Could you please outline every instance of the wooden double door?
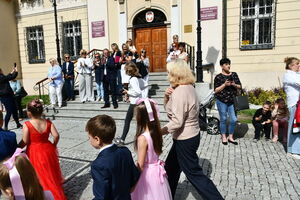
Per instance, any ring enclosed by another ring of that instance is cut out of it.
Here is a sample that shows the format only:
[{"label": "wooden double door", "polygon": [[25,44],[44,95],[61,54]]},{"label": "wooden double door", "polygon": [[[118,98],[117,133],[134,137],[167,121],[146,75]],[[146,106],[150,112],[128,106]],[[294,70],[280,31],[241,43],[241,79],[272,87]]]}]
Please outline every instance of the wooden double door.
[{"label": "wooden double door", "polygon": [[150,71],[153,72],[165,72],[166,70],[167,47],[167,28],[165,27],[155,27],[151,28],[140,28],[135,30],[135,45],[138,52],[140,54],[141,49],[145,49],[147,53],[147,55],[150,61]]}]

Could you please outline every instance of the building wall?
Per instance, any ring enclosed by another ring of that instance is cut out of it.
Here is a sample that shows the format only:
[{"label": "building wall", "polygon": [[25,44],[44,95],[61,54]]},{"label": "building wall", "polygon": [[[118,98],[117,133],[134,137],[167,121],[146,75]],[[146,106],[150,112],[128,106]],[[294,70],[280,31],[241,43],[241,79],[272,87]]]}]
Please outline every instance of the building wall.
[{"label": "building wall", "polygon": [[22,74],[20,65],[20,61],[18,43],[18,38],[16,21],[15,14],[15,6],[14,1],[2,0],[0,3],[0,52],[1,58],[0,67],[4,72],[6,74],[10,72],[11,72],[14,63],[16,62],[18,67],[19,71],[18,79],[22,77]]},{"label": "building wall", "polygon": [[276,11],[275,45],[274,49],[266,50],[246,50],[242,51],[239,49],[240,35],[239,37],[240,31],[239,29],[240,25],[240,4],[235,0],[228,0],[228,7],[227,36],[228,56],[232,61],[232,71],[237,71],[243,84],[248,89],[256,87],[260,87],[269,88],[281,86],[283,74],[285,70],[283,61],[286,56],[293,56],[300,57],[300,20],[299,16],[300,10],[300,1],[296,0],[277,0]]},{"label": "building wall", "polygon": [[[23,83],[26,90],[31,94],[37,94],[38,91],[34,91],[33,87],[35,83],[44,78],[47,77],[47,71],[50,66],[49,61],[50,58],[57,58],[56,50],[55,23],[54,18],[54,14],[52,6],[48,1],[44,1],[44,5],[36,6],[37,7],[28,9],[24,8],[20,8],[20,13],[17,14],[17,19],[19,40],[19,44],[21,61],[23,76]],[[77,20],[81,20],[82,44],[82,48],[89,50],[89,39],[87,10],[87,6],[86,1],[76,0],[70,0],[59,3],[57,7],[60,39],[61,49],[62,51],[62,34],[61,27],[60,23],[70,21]],[[26,27],[37,26],[42,24],[44,35],[45,55],[46,63],[29,64],[27,50],[25,45],[26,43]]]}]

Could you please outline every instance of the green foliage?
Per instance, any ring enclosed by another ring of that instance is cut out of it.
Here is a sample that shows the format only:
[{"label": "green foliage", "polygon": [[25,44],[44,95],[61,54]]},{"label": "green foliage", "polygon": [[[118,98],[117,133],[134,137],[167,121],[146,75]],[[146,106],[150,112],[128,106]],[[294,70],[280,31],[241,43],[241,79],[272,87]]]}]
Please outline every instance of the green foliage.
[{"label": "green foliage", "polygon": [[249,98],[249,103],[257,105],[262,105],[265,101],[269,101],[273,103],[274,103],[276,99],[281,98],[282,98],[286,99],[286,95],[283,89],[284,88],[274,88],[270,90],[264,90],[261,88],[255,88],[255,89],[247,91],[245,92],[248,94]]},{"label": "green foliage", "polygon": [[256,111],[256,109],[249,109],[245,110],[238,111],[238,114],[237,112],[239,122],[244,123],[250,123],[252,122],[252,118],[254,115]]},{"label": "green foliage", "polygon": [[[29,102],[34,99],[39,99],[39,96],[37,95],[30,95],[32,96],[27,96],[22,99],[22,103],[21,104],[24,109],[28,103]],[[46,105],[50,104],[49,96],[47,95],[42,95],[41,98],[43,101],[45,106]]]}]

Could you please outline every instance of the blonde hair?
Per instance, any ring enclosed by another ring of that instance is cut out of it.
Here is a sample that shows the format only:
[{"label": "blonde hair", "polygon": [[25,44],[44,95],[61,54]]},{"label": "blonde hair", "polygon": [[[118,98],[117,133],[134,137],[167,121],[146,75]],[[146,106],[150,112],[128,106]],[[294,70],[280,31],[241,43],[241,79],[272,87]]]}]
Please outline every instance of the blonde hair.
[{"label": "blonde hair", "polygon": [[[43,189],[40,183],[39,182],[37,175],[33,167],[28,159],[22,156],[17,156],[15,159],[15,165],[20,176],[25,195],[26,199],[33,200],[43,200],[45,199]],[[1,163],[0,166],[0,188],[1,190],[5,190],[12,187],[9,175],[9,171],[7,167]]]},{"label": "blonde hair", "polygon": [[54,65],[59,65],[57,60],[54,58],[50,58],[49,61],[51,64],[53,62]]},{"label": "blonde hair", "polygon": [[284,59],[284,63],[286,63],[286,65],[285,69],[290,69],[290,65],[294,63],[295,61],[299,61],[299,59],[295,57],[287,57]]},{"label": "blonde hair", "polygon": [[141,76],[139,72],[139,70],[135,63],[131,62],[127,63],[126,62],[125,68],[126,74],[130,76],[137,77],[141,77]]},{"label": "blonde hair", "polygon": [[87,51],[85,49],[81,49],[80,51],[80,55],[87,55]]},{"label": "blonde hair", "polygon": [[186,62],[184,60],[180,59],[175,59],[177,60],[168,63],[167,65],[168,75],[168,79],[172,86],[178,87],[176,86],[181,85],[194,84],[195,82],[195,77],[192,72],[190,68]]}]

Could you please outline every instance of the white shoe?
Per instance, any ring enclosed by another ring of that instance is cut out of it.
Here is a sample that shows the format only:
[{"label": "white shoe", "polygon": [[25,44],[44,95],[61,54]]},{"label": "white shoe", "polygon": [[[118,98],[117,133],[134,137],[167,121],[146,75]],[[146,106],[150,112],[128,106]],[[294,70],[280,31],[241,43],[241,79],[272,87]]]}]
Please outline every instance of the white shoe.
[{"label": "white shoe", "polygon": [[289,153],[287,155],[294,158],[295,159],[300,159],[300,155],[299,154],[295,154]]},{"label": "white shoe", "polygon": [[99,96],[96,100],[96,101],[100,101],[101,99]]}]

